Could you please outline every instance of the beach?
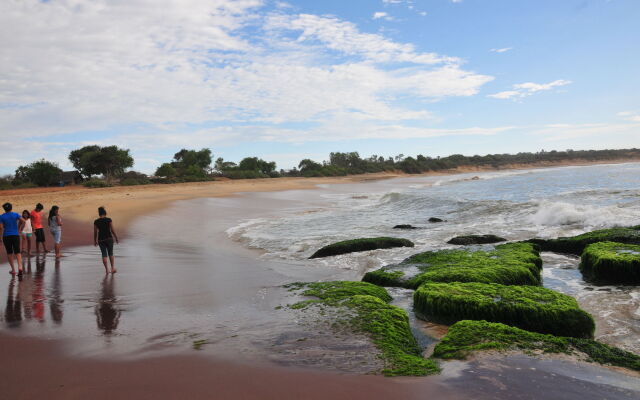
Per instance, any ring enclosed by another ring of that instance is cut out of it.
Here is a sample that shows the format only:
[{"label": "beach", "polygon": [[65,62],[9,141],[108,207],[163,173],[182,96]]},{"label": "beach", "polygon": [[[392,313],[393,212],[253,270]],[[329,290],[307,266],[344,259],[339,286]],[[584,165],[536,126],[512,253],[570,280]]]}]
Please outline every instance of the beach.
[{"label": "beach", "polygon": [[[297,323],[299,316],[275,310],[290,301],[281,286],[294,281],[359,280],[365,271],[406,256],[401,251],[310,263],[303,261],[314,246],[361,228],[361,219],[350,225],[344,214],[325,214],[342,204],[368,220],[371,204],[393,205],[402,195],[398,188],[447,192],[449,185],[471,186],[493,181],[500,191],[511,187],[514,180],[538,176],[534,171],[516,169],[492,174],[480,171],[422,177],[385,174],[338,178],[304,178],[92,189],[66,188],[45,193],[25,192],[11,194],[11,200],[25,208],[35,201],[60,204],[62,216],[72,222],[64,227],[68,255],[57,265],[49,256],[43,261],[41,273],[35,262],[32,276],[12,286],[7,276],[0,281],[29,312],[15,321],[4,320],[6,327],[0,338],[0,349],[16,364],[3,379],[3,392],[27,399],[42,394],[54,398],[116,397],[137,392],[141,397],[244,398],[426,398],[496,398],[494,391],[506,387],[497,398],[532,398],[549,390],[571,391],[564,398],[595,398],[615,386],[618,398],[632,398],[637,389],[620,375],[561,360],[507,359],[454,364],[440,377],[391,379],[367,375],[367,345],[357,338],[345,337],[342,342]],[[91,245],[91,223],[98,205],[104,205],[126,238],[117,250],[120,271],[113,280],[104,279],[97,252]],[[345,232],[328,233],[326,239],[305,237],[300,229],[328,231],[336,219],[345,221]],[[48,311],[39,321],[32,292],[42,282]],[[36,362],[47,379],[24,385],[23,369]],[[302,248],[281,247],[291,238],[274,239],[274,234],[283,230],[296,237]],[[566,270],[549,268],[549,282],[563,280],[555,274]],[[431,229],[437,240],[451,233],[444,228]],[[513,230],[510,239],[532,234]],[[532,378],[539,384],[533,389],[526,387]],[[194,350],[195,343],[204,343],[202,350]],[[404,218],[408,218],[391,212],[390,218]],[[395,299],[402,304],[402,293]]]}]

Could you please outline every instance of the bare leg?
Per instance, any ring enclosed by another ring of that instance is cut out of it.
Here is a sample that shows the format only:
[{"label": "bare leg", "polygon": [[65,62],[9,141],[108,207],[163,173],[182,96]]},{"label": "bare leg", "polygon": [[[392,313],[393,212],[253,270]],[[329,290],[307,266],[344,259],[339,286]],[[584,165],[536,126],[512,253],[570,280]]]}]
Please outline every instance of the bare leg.
[{"label": "bare leg", "polygon": [[18,268],[18,272],[21,273],[22,273],[23,269],[22,259],[22,255],[19,253],[17,254],[15,254],[17,260]]},{"label": "bare leg", "polygon": [[108,258],[106,257],[102,257],[103,264],[105,269],[105,273],[107,274],[109,273],[108,264]]},{"label": "bare leg", "polygon": [[[114,274],[117,272],[117,271],[115,267],[115,257],[113,256],[109,256],[109,258],[111,266],[111,273]],[[105,260],[105,268],[106,266],[106,258]]]},{"label": "bare leg", "polygon": [[7,256],[11,269],[11,274],[14,275],[15,275],[16,271],[15,272],[14,261],[14,255],[12,254],[7,254]]},{"label": "bare leg", "polygon": [[27,248],[27,256],[30,257],[31,255],[31,238],[29,237],[26,238]]},{"label": "bare leg", "polygon": [[61,244],[56,243],[54,246],[55,253],[55,257],[58,258],[62,257],[61,256]]}]

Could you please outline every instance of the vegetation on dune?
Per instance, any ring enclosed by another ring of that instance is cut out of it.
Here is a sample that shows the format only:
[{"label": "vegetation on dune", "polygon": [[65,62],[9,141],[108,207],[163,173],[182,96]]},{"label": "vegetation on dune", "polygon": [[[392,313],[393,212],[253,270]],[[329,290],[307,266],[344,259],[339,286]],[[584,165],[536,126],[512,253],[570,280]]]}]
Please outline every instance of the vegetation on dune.
[{"label": "vegetation on dune", "polygon": [[472,235],[458,236],[451,239],[447,242],[448,244],[461,245],[484,244],[489,244],[508,241],[507,239],[494,235],[488,234],[490,235]]},{"label": "vegetation on dune", "polygon": [[378,237],[376,238],[363,238],[338,242],[323,247],[314,253],[310,258],[312,259],[338,255],[343,254],[380,249],[385,249],[399,247],[414,247],[414,244],[410,241],[406,239],[386,237]]},{"label": "vegetation on dune", "polygon": [[553,335],[536,333],[498,323],[484,321],[462,320],[450,327],[448,333],[434,349],[433,357],[445,359],[465,359],[471,352],[489,350],[520,350],[528,352],[560,353],[569,354],[583,354],[587,356],[588,361],[627,368],[640,371],[640,356],[590,339],[554,336]]},{"label": "vegetation on dune", "polygon": [[419,287],[414,294],[414,308],[427,318],[434,321],[449,324],[466,319],[499,322],[535,332],[582,338],[592,338],[596,326],[591,315],[581,309],[574,298],[545,288],[532,286],[508,286],[496,284],[472,283],[455,283],[426,283]]},{"label": "vegetation on dune", "polygon": [[582,254],[580,268],[584,275],[588,278],[600,283],[636,284],[640,284],[640,245],[634,245],[612,242],[602,242],[592,244],[587,246]]},{"label": "vegetation on dune", "polygon": [[345,309],[349,312],[342,314],[347,326],[355,332],[365,333],[370,336],[375,346],[380,350],[385,366],[381,372],[388,376],[420,376],[438,373],[439,369],[435,361],[423,358],[419,347],[411,332],[408,317],[405,311],[397,307],[386,304],[392,299],[384,288],[361,282],[354,282],[336,281],[338,282],[298,283],[287,285],[291,290],[303,290],[302,295],[317,297],[317,300],[308,300],[294,304],[290,308],[299,309],[304,309],[312,305]]},{"label": "vegetation on dune", "polygon": [[561,253],[568,253],[577,255],[581,255],[586,246],[595,243],[608,241],[629,244],[640,244],[640,226],[634,227],[623,227],[598,230],[571,237],[562,237],[555,239],[531,239],[528,242],[538,245],[541,251],[549,251]]},{"label": "vegetation on dune", "polygon": [[134,160],[129,153],[129,149],[122,149],[115,146],[107,146],[103,147],[96,145],[90,145],[71,151],[68,158],[73,165],[85,178],[89,179],[95,175],[102,175],[109,181],[123,174],[126,169],[133,166]]},{"label": "vegetation on dune", "polygon": [[[450,250],[433,251],[417,254],[396,265],[384,267],[378,270],[369,272],[363,277],[363,281],[385,286],[395,286],[415,289],[425,282],[468,282],[497,283],[507,285],[540,285],[541,281],[540,273],[542,261],[534,245],[527,243],[509,243],[497,246],[493,251],[482,251]],[[408,275],[407,270],[414,270],[416,274]]]},{"label": "vegetation on dune", "polygon": [[19,186],[30,183],[37,186],[51,186],[58,185],[63,171],[58,166],[58,164],[41,159],[27,165],[18,167],[15,172],[15,176],[13,182],[14,185]]}]

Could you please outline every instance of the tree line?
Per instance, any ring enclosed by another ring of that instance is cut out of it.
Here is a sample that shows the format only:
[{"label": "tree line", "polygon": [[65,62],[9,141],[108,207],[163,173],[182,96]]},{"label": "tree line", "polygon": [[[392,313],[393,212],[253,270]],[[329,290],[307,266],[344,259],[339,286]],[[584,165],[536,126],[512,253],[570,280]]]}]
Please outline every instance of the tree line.
[{"label": "tree line", "polygon": [[[431,157],[420,155],[415,157],[400,155],[386,158],[376,155],[364,158],[357,152],[331,152],[328,160],[320,162],[309,159],[302,159],[297,167],[287,170],[277,170],[276,162],[263,160],[257,157],[246,157],[238,163],[226,161],[221,157],[215,159],[210,149],[193,150],[183,149],[173,155],[173,159],[159,166],[152,177],[129,169],[135,162],[129,150],[113,146],[90,145],[71,151],[68,158],[84,185],[88,187],[102,187],[116,184],[129,185],[207,181],[223,178],[238,179],[273,178],[287,176],[319,177],[328,176],[340,176],[391,171],[400,171],[410,174],[449,170],[461,167],[502,168],[515,164],[534,165],[546,162],[552,163],[572,160],[597,161],[628,159],[640,159],[640,149],[561,151],[522,152],[515,154],[496,154],[467,156],[456,154],[445,157]],[[56,186],[66,183],[63,172],[56,163],[42,159],[17,168],[14,175],[8,175],[0,178],[0,189],[40,186]]]}]

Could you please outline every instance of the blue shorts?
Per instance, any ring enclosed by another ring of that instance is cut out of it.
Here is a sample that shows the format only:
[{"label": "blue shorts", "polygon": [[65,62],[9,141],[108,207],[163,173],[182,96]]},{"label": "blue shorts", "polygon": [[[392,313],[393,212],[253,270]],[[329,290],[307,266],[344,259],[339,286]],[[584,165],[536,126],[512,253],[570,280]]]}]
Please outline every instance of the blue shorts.
[{"label": "blue shorts", "polygon": [[54,243],[56,244],[60,244],[61,242],[61,236],[62,234],[61,229],[56,229],[58,230],[52,230],[50,231],[54,239]]}]

